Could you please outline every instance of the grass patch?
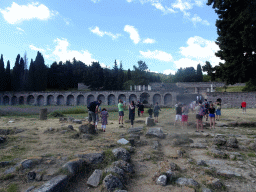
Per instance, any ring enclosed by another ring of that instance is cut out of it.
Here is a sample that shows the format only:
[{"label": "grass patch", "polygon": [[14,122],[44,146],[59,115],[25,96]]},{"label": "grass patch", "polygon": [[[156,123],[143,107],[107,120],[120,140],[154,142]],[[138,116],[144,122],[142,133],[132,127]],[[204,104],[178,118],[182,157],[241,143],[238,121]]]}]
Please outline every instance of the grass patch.
[{"label": "grass patch", "polygon": [[9,192],[18,192],[19,187],[18,186],[17,184],[10,184],[7,189],[6,191]]},{"label": "grass patch", "polygon": [[1,178],[1,180],[7,180],[11,179],[15,177],[15,174],[10,173],[10,174],[3,175]]},{"label": "grass patch", "polygon": [[103,162],[95,166],[96,169],[103,169],[108,166],[112,164],[112,162],[117,161],[117,159],[112,152],[112,151],[111,149],[107,149],[105,150],[104,151],[104,157]]},{"label": "grass patch", "polygon": [[248,153],[248,155],[247,153],[248,157],[256,157],[256,154],[254,153]]},{"label": "grass patch", "polygon": [[[227,87],[226,92],[244,92],[241,90],[245,87],[243,86],[236,86],[234,87]],[[216,87],[216,92],[225,92],[225,88],[221,87]]]}]

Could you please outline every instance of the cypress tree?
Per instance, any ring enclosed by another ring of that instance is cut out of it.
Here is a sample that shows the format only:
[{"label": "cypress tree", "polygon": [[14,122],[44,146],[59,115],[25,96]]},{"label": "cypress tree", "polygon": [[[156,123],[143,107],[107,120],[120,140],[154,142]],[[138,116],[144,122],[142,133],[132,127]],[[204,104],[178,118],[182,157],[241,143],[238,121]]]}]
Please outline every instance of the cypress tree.
[{"label": "cypress tree", "polygon": [[28,78],[27,85],[29,91],[33,91],[37,90],[35,88],[36,81],[35,76],[36,78],[35,73],[35,68],[34,63],[32,58],[31,61],[29,68],[28,74]]},{"label": "cypress tree", "polygon": [[18,91],[20,86],[20,80],[19,82],[20,78],[20,54],[18,54],[16,58],[15,65],[13,68],[11,79],[12,89],[12,91]]},{"label": "cypress tree", "polygon": [[36,58],[34,62],[35,70],[35,91],[45,91],[47,87],[47,70],[44,60],[43,56],[38,50]]},{"label": "cypress tree", "polygon": [[197,79],[196,77],[197,81],[198,82],[202,82],[203,81],[203,77],[201,65],[199,64],[198,63],[196,72],[197,74]]},{"label": "cypress tree", "polygon": [[5,91],[6,87],[6,77],[5,73],[4,62],[3,56],[1,53],[0,66],[0,91]]},{"label": "cypress tree", "polygon": [[10,62],[8,59],[6,68],[5,72],[6,76],[6,91],[11,91],[12,90],[11,85],[11,75],[10,66]]}]

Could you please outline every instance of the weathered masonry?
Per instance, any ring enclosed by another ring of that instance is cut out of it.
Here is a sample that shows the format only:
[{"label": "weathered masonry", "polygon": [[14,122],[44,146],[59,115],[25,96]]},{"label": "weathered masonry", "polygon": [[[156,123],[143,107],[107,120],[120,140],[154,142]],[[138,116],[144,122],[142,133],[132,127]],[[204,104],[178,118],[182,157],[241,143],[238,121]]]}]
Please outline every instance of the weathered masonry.
[{"label": "weathered masonry", "polygon": [[80,91],[74,92],[70,92],[65,92],[4,92],[0,93],[0,105],[37,105],[41,106],[46,105],[69,105],[73,106],[80,105],[88,105],[89,103],[98,99],[101,100],[103,105],[114,105],[118,104],[118,100],[121,99],[127,103],[131,102],[132,100],[136,102],[139,101],[150,104],[154,104],[157,102],[161,105],[168,106],[172,106],[176,104],[177,92],[166,92],[156,91],[158,92],[150,91],[106,91],[84,92]]}]

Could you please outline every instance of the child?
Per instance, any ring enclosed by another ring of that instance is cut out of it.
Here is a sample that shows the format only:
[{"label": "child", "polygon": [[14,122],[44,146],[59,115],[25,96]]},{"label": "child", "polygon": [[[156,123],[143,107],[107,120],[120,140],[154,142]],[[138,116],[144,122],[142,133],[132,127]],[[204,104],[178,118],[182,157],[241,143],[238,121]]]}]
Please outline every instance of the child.
[{"label": "child", "polygon": [[108,113],[106,109],[107,108],[103,108],[101,113],[102,123],[102,130],[104,133],[106,128],[107,122]]},{"label": "child", "polygon": [[189,109],[187,105],[185,103],[182,108],[182,128],[186,122],[186,126],[188,126],[188,117]]},{"label": "child", "polygon": [[212,129],[212,124],[214,129],[215,127],[215,109],[213,103],[210,105],[209,111],[210,125],[210,129]]},{"label": "child", "polygon": [[174,125],[175,126],[177,121],[180,121],[180,125],[181,125],[182,115],[182,106],[180,103],[176,108],[176,115]]},{"label": "child", "polygon": [[149,109],[148,108],[149,117],[152,118],[153,111],[151,107],[151,105]]}]

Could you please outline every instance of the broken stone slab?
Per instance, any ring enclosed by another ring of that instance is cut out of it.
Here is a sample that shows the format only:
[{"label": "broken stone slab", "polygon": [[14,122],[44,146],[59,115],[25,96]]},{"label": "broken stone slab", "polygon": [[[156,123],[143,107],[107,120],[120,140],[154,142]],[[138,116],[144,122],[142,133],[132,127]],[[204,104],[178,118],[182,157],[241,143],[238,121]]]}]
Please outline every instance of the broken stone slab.
[{"label": "broken stone slab", "polygon": [[222,157],[223,158],[227,156],[227,154],[219,150],[215,149],[211,149],[210,152],[213,156]]},{"label": "broken stone slab", "polygon": [[156,182],[157,185],[165,186],[167,182],[167,176],[166,175],[163,175],[159,176]]},{"label": "broken stone slab", "polygon": [[101,180],[103,173],[103,171],[98,169],[97,169],[95,170],[94,170],[93,174],[88,178],[87,185],[91,186],[92,187],[97,187],[99,184]]},{"label": "broken stone slab", "polygon": [[114,176],[111,174],[107,175],[103,180],[103,183],[104,187],[108,190],[106,191],[112,191],[116,189],[123,189],[124,187],[122,183],[118,177]]},{"label": "broken stone slab", "polygon": [[140,135],[138,134],[130,134],[129,136],[129,140],[130,139],[140,140]]},{"label": "broken stone slab", "polygon": [[68,125],[68,129],[70,130],[74,130],[73,125]]},{"label": "broken stone slab", "polygon": [[42,159],[42,157],[31,157],[29,158],[24,160],[20,162],[20,168],[23,169],[28,169],[34,167],[36,165],[41,163]]},{"label": "broken stone slab", "polygon": [[160,143],[157,141],[153,141],[152,149],[153,148],[154,149],[158,149],[160,147]]},{"label": "broken stone slab", "polygon": [[237,177],[241,177],[241,175],[240,174],[230,170],[219,170],[215,173],[218,175],[228,178],[235,177],[236,176]]},{"label": "broken stone slab", "polygon": [[146,136],[153,137],[157,137],[162,139],[166,137],[165,136],[162,130],[160,129],[162,128],[151,128],[147,131]]},{"label": "broken stone slab", "polygon": [[154,119],[149,117],[147,117],[145,122],[146,126],[149,126],[150,127],[155,125]]},{"label": "broken stone slab", "polygon": [[143,128],[144,127],[137,127],[135,128],[130,128],[128,129],[128,133],[142,134]]},{"label": "broken stone slab", "polygon": [[18,166],[18,165],[15,166],[8,169],[4,172],[5,175],[15,173]]},{"label": "broken stone slab", "polygon": [[68,176],[73,176],[81,170],[82,170],[85,165],[85,161],[84,159],[80,159],[79,158],[71,160],[62,166],[62,169],[68,172]]},{"label": "broken stone slab", "polygon": [[117,149],[113,149],[112,152],[117,159],[123,160],[129,162],[131,158],[130,154],[126,149],[122,148],[115,148]]},{"label": "broken stone slab", "polygon": [[223,137],[216,136],[213,140],[213,144],[216,145],[222,146],[226,144],[227,140]]},{"label": "broken stone slab", "polygon": [[129,143],[129,141],[123,138],[119,140],[118,139],[117,143],[125,145]]},{"label": "broken stone slab", "polygon": [[34,192],[60,192],[64,191],[64,190],[66,187],[68,183],[68,176],[66,175],[58,175],[42,185],[39,189],[34,190]]},{"label": "broken stone slab", "polygon": [[238,140],[234,137],[230,137],[232,138],[228,138],[226,145],[227,147],[238,148]]},{"label": "broken stone slab", "polygon": [[216,178],[214,179],[209,181],[208,180],[206,184],[212,188],[215,189],[221,189],[223,186],[222,182],[218,179]]},{"label": "broken stone slab", "polygon": [[89,124],[87,125],[81,125],[79,128],[80,135],[81,133],[90,134],[96,134],[97,133],[94,125]]},{"label": "broken stone slab", "polygon": [[89,134],[82,134],[81,138],[85,140],[92,140],[93,138],[93,136]]},{"label": "broken stone slab", "polygon": [[206,148],[208,147],[204,144],[200,143],[194,143],[190,144],[190,147],[193,148]]},{"label": "broken stone slab", "polygon": [[104,159],[104,152],[100,153],[87,153],[89,154],[83,153],[81,153],[74,155],[79,158],[85,159],[86,163],[91,164],[97,164],[101,163]]},{"label": "broken stone slab", "polygon": [[82,124],[82,120],[76,119],[75,120],[74,118],[73,123],[79,124]]},{"label": "broken stone slab", "polygon": [[190,178],[179,178],[174,182],[178,184],[178,185],[185,186],[189,186],[198,187],[199,185],[199,183],[194,180]]},{"label": "broken stone slab", "polygon": [[112,163],[112,165],[120,168],[126,172],[129,173],[134,173],[135,172],[132,165],[129,163],[123,160],[118,160],[120,161],[116,161]]},{"label": "broken stone slab", "polygon": [[203,160],[198,160],[197,163],[197,165],[202,166],[206,166],[208,164]]},{"label": "broken stone slab", "polygon": [[206,164],[209,165],[225,165],[226,164],[224,160],[219,160],[212,159],[208,160],[205,160]]},{"label": "broken stone slab", "polygon": [[0,129],[0,135],[9,135],[10,134],[10,130],[8,129]]}]

